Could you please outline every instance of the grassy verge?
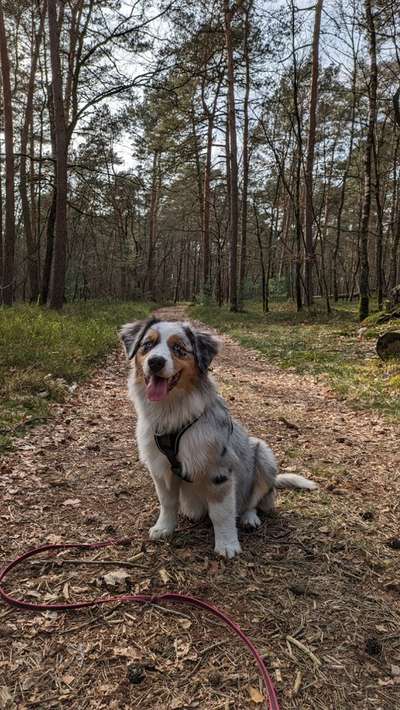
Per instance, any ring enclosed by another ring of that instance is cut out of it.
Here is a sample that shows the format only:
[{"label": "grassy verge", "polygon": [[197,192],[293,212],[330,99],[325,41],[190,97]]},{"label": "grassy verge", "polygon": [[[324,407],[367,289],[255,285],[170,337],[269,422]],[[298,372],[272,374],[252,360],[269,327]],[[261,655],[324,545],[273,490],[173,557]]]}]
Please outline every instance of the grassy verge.
[{"label": "grassy verge", "polygon": [[150,310],[150,305],[122,302],[107,303],[101,302],[89,302],[84,304],[68,305],[62,313],[55,313],[36,306],[20,305],[10,308],[0,308],[0,450],[9,448],[12,436],[23,432],[28,427],[47,419],[52,401],[61,401],[77,382],[89,374],[94,365],[102,359],[117,343],[117,329],[124,322],[145,316]]},{"label": "grassy verge", "polygon": [[360,325],[357,320],[357,308],[355,304],[339,305],[329,317],[316,308],[314,313],[297,313],[291,303],[272,303],[270,314],[263,314],[259,304],[249,303],[243,313],[232,313],[226,308],[219,309],[215,306],[193,306],[190,311],[192,317],[207,323],[232,336],[243,345],[257,350],[274,363],[284,368],[292,368],[296,371],[325,379],[339,396],[347,399],[354,407],[377,409],[395,418],[400,418],[400,361],[382,362],[375,353],[375,342],[378,335],[390,329],[400,330],[399,322],[394,321],[390,324],[376,325],[376,315],[372,315],[363,325],[366,329],[359,335]]}]

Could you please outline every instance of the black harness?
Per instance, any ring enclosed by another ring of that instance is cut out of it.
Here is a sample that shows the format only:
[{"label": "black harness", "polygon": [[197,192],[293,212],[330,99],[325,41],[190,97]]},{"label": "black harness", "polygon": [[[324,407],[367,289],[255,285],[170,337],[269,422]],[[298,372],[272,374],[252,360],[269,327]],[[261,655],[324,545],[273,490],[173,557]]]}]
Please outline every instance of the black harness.
[{"label": "black harness", "polygon": [[171,466],[171,469],[174,474],[182,480],[188,482],[192,482],[190,478],[183,473],[181,463],[178,459],[179,445],[181,437],[200,417],[198,417],[179,430],[164,434],[155,434],[154,437],[157,447],[167,458]]},{"label": "black harness", "polygon": [[[172,472],[183,481],[192,483],[192,480],[182,472],[182,463],[178,460],[179,444],[182,436],[202,415],[201,415],[178,430],[164,434],[155,434],[154,436],[155,442],[158,448],[167,458],[170,464]],[[229,433],[228,438],[232,435],[233,429],[233,423],[231,417],[229,417]],[[226,454],[226,447],[224,445],[222,455]],[[223,476],[223,480],[214,482],[224,482],[227,478]]]}]

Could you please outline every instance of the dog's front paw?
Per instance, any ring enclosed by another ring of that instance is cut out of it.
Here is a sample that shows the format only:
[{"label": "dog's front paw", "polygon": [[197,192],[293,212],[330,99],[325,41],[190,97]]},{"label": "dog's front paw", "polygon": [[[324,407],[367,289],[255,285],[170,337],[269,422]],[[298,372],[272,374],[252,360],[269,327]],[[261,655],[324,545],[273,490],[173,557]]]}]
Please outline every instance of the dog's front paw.
[{"label": "dog's front paw", "polygon": [[215,547],[215,552],[220,555],[229,559],[234,557],[241,552],[241,548],[240,544],[238,540],[234,541],[228,542],[216,542]]},{"label": "dog's front paw", "polygon": [[150,540],[154,540],[171,536],[175,528],[175,524],[162,522],[158,522],[150,528],[149,533]]}]

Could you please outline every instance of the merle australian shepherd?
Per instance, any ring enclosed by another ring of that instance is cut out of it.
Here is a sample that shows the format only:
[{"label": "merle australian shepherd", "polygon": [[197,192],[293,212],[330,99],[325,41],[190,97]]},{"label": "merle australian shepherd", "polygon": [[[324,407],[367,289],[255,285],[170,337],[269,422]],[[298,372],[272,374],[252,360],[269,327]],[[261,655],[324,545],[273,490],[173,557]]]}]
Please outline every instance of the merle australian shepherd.
[{"label": "merle australian shepherd", "polygon": [[132,363],[128,383],[128,391],[137,413],[137,439],[140,458],[150,471],[160,503],[159,519],[150,530],[150,539],[156,539],[171,535],[176,528],[178,510],[194,521],[208,513],[213,525],[215,537],[215,552],[231,559],[241,551],[238,537],[237,517],[244,526],[257,527],[261,522],[256,510],[271,511],[274,506],[276,489],[283,488],[315,489],[315,483],[295,474],[278,474],[277,464],[271,449],[261,440],[250,436],[238,422],[231,417],[226,403],[218,393],[208,369],[219,348],[219,341],[210,333],[199,331],[187,322],[168,322],[152,318],[145,321],[126,324],[120,332],[128,359]]}]

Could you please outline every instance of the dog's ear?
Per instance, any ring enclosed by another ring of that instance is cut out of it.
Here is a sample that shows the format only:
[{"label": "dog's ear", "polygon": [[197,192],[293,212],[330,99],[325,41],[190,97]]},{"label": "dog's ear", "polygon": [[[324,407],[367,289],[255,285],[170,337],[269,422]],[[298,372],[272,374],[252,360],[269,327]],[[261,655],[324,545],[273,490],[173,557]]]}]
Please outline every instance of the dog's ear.
[{"label": "dog's ear", "polygon": [[191,344],[198,367],[201,373],[205,373],[214,358],[221,349],[221,342],[216,337],[209,333],[193,330],[189,325],[185,325],[184,328],[186,334]]},{"label": "dog's ear", "polygon": [[152,327],[155,323],[160,322],[155,318],[150,318],[145,320],[125,324],[121,329],[119,334],[124,346],[125,351],[128,359],[131,360],[136,354],[143,338],[148,329]]}]

